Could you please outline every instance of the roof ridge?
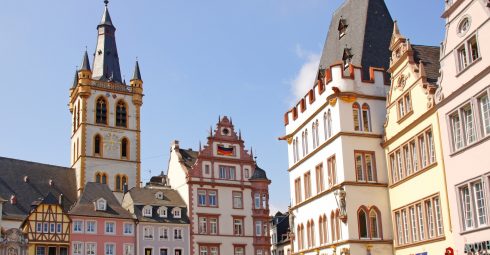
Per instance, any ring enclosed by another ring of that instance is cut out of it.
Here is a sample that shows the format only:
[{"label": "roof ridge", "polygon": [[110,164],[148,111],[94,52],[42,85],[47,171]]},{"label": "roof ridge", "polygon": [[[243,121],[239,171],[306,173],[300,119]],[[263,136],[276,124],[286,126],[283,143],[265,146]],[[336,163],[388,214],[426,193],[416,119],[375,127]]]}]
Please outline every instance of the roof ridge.
[{"label": "roof ridge", "polygon": [[57,165],[55,165],[47,163],[37,162],[25,160],[13,158],[4,157],[0,156],[0,160],[8,160],[17,161],[21,162],[34,164],[39,165],[49,166],[53,167],[69,169],[71,170],[74,168],[68,167]]}]

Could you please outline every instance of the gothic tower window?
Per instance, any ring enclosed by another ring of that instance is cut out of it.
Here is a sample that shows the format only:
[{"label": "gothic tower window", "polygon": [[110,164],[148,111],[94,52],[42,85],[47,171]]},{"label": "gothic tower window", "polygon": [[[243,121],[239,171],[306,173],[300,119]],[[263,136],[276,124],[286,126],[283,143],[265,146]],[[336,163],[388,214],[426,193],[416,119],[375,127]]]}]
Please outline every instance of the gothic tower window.
[{"label": "gothic tower window", "polygon": [[353,55],[350,48],[344,48],[343,56],[342,58],[344,66],[344,69],[347,69],[349,66],[351,62]]},{"label": "gothic tower window", "polygon": [[96,123],[99,124],[103,124],[107,125],[107,102],[103,97],[99,97],[97,100],[96,105]]},{"label": "gothic tower window", "polygon": [[339,22],[338,28],[339,34],[339,39],[345,35],[346,33],[347,28],[348,26],[346,20],[346,19],[341,18]]},{"label": "gothic tower window", "polygon": [[368,132],[372,131],[371,130],[370,121],[370,110],[369,105],[365,104],[363,104],[362,109],[363,128],[363,131]]},{"label": "gothic tower window", "polygon": [[94,138],[94,156],[102,156],[102,140],[101,136],[97,134]]},{"label": "gothic tower window", "polygon": [[95,182],[105,184],[107,184],[107,174],[105,173],[97,172],[95,176]]},{"label": "gothic tower window", "polygon": [[116,126],[121,127],[127,127],[127,110],[125,102],[121,100],[117,103],[116,110]]},{"label": "gothic tower window", "polygon": [[124,159],[128,159],[129,143],[127,138],[123,138],[121,141],[121,158]]},{"label": "gothic tower window", "polygon": [[372,208],[369,214],[370,230],[370,234],[371,238],[379,238],[381,237],[380,232],[380,227],[379,223],[380,223],[379,219],[380,219],[377,209],[378,208]]},{"label": "gothic tower window", "polygon": [[361,131],[360,116],[360,107],[358,103],[354,103],[352,107],[353,108],[353,112],[354,128],[355,131]]},{"label": "gothic tower window", "polygon": [[368,220],[366,212],[362,209],[360,209],[358,213],[359,234],[359,238],[368,238]]},{"label": "gothic tower window", "polygon": [[121,181],[121,177],[120,175],[116,175],[115,186],[115,191],[120,191],[122,190]]}]

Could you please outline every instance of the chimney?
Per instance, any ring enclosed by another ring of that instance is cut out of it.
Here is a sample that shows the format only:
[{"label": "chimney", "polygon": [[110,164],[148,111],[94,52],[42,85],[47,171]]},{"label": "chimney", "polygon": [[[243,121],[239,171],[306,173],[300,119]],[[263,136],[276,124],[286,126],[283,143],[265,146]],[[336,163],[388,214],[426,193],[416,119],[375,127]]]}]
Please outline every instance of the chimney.
[{"label": "chimney", "polygon": [[174,140],[173,142],[172,140],[171,146],[172,150],[178,150],[179,148],[179,142],[178,140]]},{"label": "chimney", "polygon": [[11,195],[10,200],[10,204],[14,205],[17,204],[17,199],[15,195]]}]

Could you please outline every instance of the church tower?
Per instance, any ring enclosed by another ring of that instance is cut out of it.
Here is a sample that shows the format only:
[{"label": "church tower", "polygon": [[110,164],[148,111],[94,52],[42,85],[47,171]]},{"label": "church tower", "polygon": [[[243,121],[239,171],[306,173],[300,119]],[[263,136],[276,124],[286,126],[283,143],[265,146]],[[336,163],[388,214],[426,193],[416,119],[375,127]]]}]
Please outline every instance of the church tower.
[{"label": "church tower", "polygon": [[111,20],[106,0],[104,12],[101,20],[97,27],[98,34],[92,69],[87,52],[84,53],[81,66],[75,73],[75,77],[70,92],[70,99],[69,108],[72,115],[71,158],[71,166],[76,169],[77,187],[79,194],[87,182],[94,182],[105,183],[115,192],[117,197],[122,197],[122,193],[125,188],[139,187],[140,183],[140,109],[142,105],[143,85],[138,62],[136,61],[134,72],[129,86],[122,78],[119,63],[119,57],[116,45],[115,34],[116,29]]}]

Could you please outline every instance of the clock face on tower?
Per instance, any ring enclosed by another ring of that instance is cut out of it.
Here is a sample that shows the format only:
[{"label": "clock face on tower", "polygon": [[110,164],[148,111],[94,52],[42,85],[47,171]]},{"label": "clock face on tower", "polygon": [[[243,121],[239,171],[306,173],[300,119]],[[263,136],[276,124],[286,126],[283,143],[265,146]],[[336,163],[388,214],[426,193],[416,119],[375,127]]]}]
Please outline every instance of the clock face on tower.
[{"label": "clock face on tower", "polygon": [[118,135],[111,133],[109,133],[105,135],[104,140],[104,149],[108,151],[115,151],[119,150],[120,144],[120,139]]}]

